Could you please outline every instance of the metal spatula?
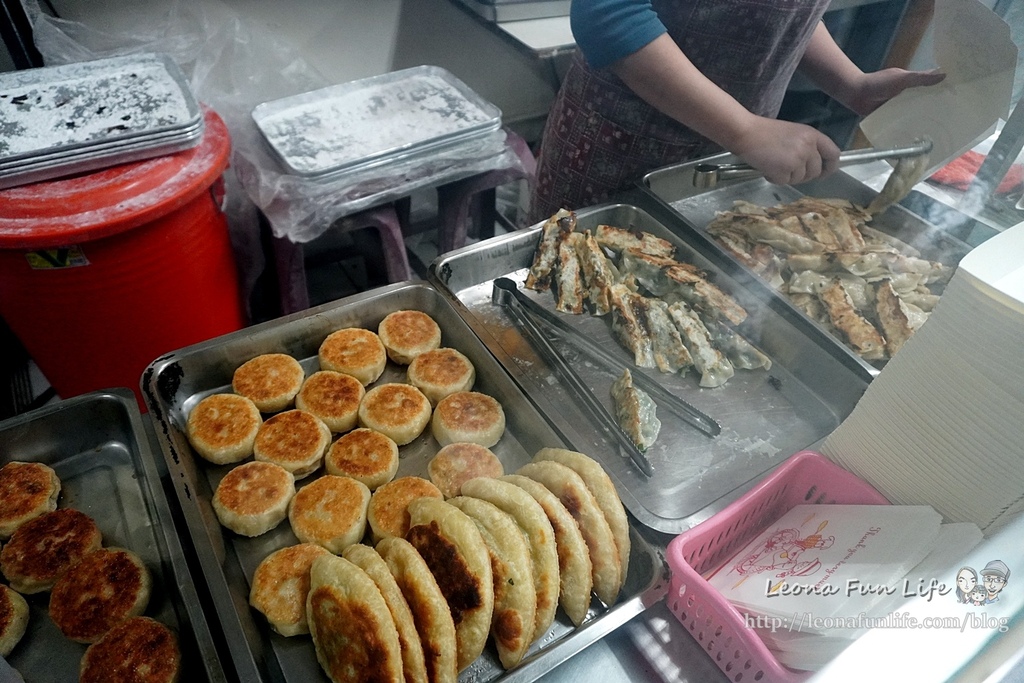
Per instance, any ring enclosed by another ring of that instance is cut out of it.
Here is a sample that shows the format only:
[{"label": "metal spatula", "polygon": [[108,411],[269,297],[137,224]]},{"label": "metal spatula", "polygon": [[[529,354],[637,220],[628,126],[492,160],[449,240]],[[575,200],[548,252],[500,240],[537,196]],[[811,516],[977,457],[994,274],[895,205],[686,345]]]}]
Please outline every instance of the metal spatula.
[{"label": "metal spatula", "polygon": [[[756,178],[762,176],[762,172],[745,163],[723,164],[702,163],[696,166],[693,178],[694,186],[701,189],[709,189],[715,187],[720,180],[732,180]],[[932,146],[932,140],[924,138],[908,146],[884,149],[868,148],[841,152],[838,165],[843,166],[878,160],[917,156],[930,153]]]}]

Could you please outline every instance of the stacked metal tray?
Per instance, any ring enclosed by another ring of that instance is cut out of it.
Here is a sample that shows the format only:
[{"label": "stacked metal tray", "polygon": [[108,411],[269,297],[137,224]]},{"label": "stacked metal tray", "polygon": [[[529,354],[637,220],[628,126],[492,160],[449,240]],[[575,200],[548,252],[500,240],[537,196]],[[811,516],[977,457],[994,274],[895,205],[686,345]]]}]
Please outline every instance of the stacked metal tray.
[{"label": "stacked metal tray", "polygon": [[[495,397],[503,406],[507,422],[506,433],[492,450],[510,473],[529,461],[539,448],[566,444],[441,293],[425,282],[389,285],[167,354],[153,362],[143,375],[142,385],[189,532],[194,542],[235,669],[241,681],[326,682],[309,636],[285,638],[272,632],[265,620],[248,606],[250,582],[257,565],[273,550],[298,542],[287,522],[257,538],[242,538],[220,526],[210,504],[214,490],[230,466],[211,466],[193,452],[184,433],[187,415],[195,404],[210,393],[230,391],[232,374],[238,365],[260,353],[279,352],[298,358],[308,374],[318,369],[317,349],[329,333],[348,326],[375,330],[385,315],[394,310],[421,310],[436,320],[442,331],[442,345],[464,352],[477,369],[476,390]],[[504,671],[492,646],[459,677],[463,681],[532,681],[641,612],[664,595],[666,580],[662,553],[633,529],[629,573],[618,603],[610,608],[594,607],[584,624],[576,629],[560,611],[550,632],[539,637],[518,667]],[[427,464],[440,447],[428,431],[401,449],[398,476],[426,476]],[[379,382],[405,381],[405,368],[389,363]]]},{"label": "stacked metal tray", "polygon": [[[92,517],[102,533],[104,546],[129,548],[141,557],[154,578],[153,591],[146,613],[177,632],[183,656],[182,680],[227,680],[178,536],[161,481],[162,464],[154,459],[134,394],[126,388],[76,396],[0,422],[0,465],[12,460],[44,463],[54,469],[62,484],[58,508],[74,508]],[[27,632],[7,660],[28,681],[72,683],[78,680],[79,664],[86,647],[65,637],[48,616],[48,593],[25,596],[31,609]]]},{"label": "stacked metal tray", "polygon": [[201,141],[204,125],[201,109],[177,64],[167,55],[148,53],[0,74],[0,161],[0,188],[36,182],[190,149]]},{"label": "stacked metal tray", "polygon": [[[885,361],[870,362],[863,359],[838,338],[721,247],[705,230],[718,211],[732,210],[734,200],[742,200],[764,206],[791,202],[803,196],[845,199],[861,206],[867,206],[878,192],[842,170],[826,178],[795,186],[774,185],[763,179],[724,181],[709,189],[695,188],[693,180],[696,166],[702,163],[733,163],[740,160],[732,155],[725,154],[671,166],[651,172],[641,179],[642,190],[671,213],[678,230],[690,241],[708,252],[709,256],[772,306],[794,321],[803,332],[868,381],[879,373]],[[955,267],[972,247],[898,204],[890,207],[872,220],[871,226],[917,249],[923,258]]]},{"label": "stacked metal tray", "polygon": [[[517,328],[503,308],[492,304],[493,279],[504,277],[523,283],[540,235],[541,225],[486,240],[439,257],[431,266],[430,280],[449,298],[476,333],[573,448],[599,459],[615,482],[627,508],[640,523],[659,532],[678,533],[711,516],[789,456],[829,434],[852,409],[867,386],[863,378],[821,348],[790,320],[762,302],[758,292],[749,290],[670,229],[672,215],[656,216],[633,204],[609,204],[576,211],[580,231],[602,224],[649,232],[676,245],[677,259],[706,269],[720,287],[734,296],[751,314],[739,330],[774,361],[770,370],[740,370],[723,386],[713,389],[699,388],[696,373],[671,375],[635,368],[721,423],[721,434],[711,438],[663,409],[657,412],[662,424],[660,437],[645,453],[655,472],[648,477],[607,438]],[[524,290],[525,295],[631,366],[631,357],[612,335],[608,317],[557,313],[553,293]],[[560,344],[560,351],[611,412],[610,385],[617,377],[578,352],[571,344]]]},{"label": "stacked metal tray", "polygon": [[478,140],[497,130],[501,124],[501,111],[445,69],[434,66],[419,66],[346,83],[259,104],[252,110],[252,117],[275,156],[290,173],[308,178],[327,179],[389,163],[426,159],[445,148]]},{"label": "stacked metal tray", "polygon": [[568,16],[570,9],[570,0],[460,0],[464,5],[487,20],[494,22],[504,22]]}]

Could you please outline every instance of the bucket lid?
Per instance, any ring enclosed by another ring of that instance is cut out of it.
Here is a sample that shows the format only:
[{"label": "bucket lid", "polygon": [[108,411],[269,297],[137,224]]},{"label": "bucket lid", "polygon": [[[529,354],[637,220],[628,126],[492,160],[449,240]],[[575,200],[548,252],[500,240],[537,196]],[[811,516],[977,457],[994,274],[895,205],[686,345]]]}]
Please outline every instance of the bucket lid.
[{"label": "bucket lid", "polygon": [[186,151],[120,165],[94,172],[12,188],[0,191],[0,248],[17,249],[39,249],[71,245],[111,236],[157,219],[183,206],[210,187],[227,167],[230,149],[230,138],[225,122],[211,109],[205,108],[205,132],[199,145]]}]

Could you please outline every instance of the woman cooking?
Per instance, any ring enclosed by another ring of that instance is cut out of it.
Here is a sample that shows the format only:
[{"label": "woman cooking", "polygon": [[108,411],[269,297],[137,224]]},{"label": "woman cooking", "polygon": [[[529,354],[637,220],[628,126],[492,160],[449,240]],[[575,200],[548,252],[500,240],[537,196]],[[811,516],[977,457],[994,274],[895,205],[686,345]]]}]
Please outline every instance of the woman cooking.
[{"label": "woman cooking", "polygon": [[531,202],[531,223],[543,220],[562,207],[573,209],[591,206],[628,187],[649,170],[728,149],[765,174],[770,182],[794,185],[835,171],[840,150],[829,138],[810,126],[775,119],[790,79],[798,68],[826,93],[862,116],[907,88],[938,83],[945,75],[936,71],[920,72],[893,68],[865,74],[840,49],[820,20],[830,0],[573,0],[570,25],[579,46],[546,123]]}]

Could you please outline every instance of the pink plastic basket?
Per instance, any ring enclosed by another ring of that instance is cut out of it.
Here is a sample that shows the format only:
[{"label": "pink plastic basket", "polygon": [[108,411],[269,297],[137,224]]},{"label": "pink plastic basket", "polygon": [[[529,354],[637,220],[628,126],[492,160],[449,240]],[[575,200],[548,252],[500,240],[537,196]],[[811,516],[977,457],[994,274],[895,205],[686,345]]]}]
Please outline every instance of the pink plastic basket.
[{"label": "pink plastic basket", "polygon": [[770,475],[719,513],[672,540],[667,549],[667,558],[672,574],[666,602],[670,610],[716,662],[720,669],[734,682],[755,681],[762,683],[795,683],[809,678],[809,672],[791,670],[780,663],[752,629],[747,628],[740,612],[701,576],[724,562],[753,538],[795,506],[801,504],[888,504],[887,500],[870,485],[815,452],[803,451],[792,456]]}]

